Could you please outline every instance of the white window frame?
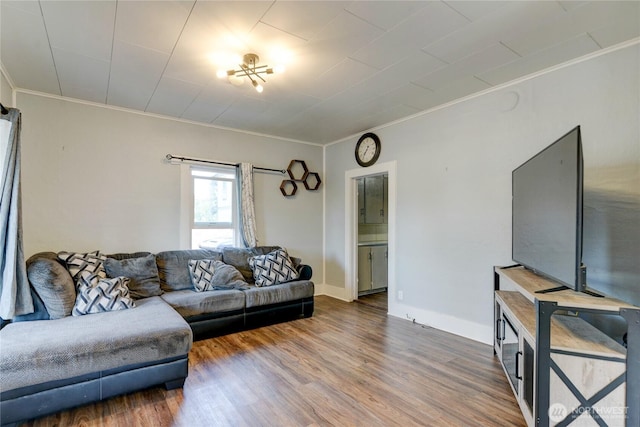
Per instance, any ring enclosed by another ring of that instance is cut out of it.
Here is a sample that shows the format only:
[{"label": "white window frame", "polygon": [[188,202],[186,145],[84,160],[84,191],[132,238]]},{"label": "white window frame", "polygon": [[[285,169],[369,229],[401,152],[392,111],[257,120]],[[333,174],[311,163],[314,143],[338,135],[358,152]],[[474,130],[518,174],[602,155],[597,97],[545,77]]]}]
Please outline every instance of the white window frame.
[{"label": "white window frame", "polygon": [[[238,242],[240,237],[236,177],[234,167],[217,166],[213,167],[197,165],[191,165],[183,164],[181,168],[181,191],[182,195],[181,208],[181,229],[183,230],[180,237],[182,248],[189,249],[193,248],[192,234],[193,230],[200,229],[204,230],[209,229],[232,229],[233,233],[233,245],[238,247]],[[209,179],[217,181],[232,182],[232,205],[231,222],[211,223],[195,223],[195,200],[194,183],[196,179]],[[198,171],[214,173],[218,172],[227,175],[231,174],[234,178],[219,177],[211,176],[213,177],[198,176],[193,174],[194,171]]]},{"label": "white window frame", "polygon": [[0,118],[0,172],[0,176],[4,175],[4,164],[6,159],[6,155],[9,143],[9,139],[12,126],[11,122],[7,120]]}]

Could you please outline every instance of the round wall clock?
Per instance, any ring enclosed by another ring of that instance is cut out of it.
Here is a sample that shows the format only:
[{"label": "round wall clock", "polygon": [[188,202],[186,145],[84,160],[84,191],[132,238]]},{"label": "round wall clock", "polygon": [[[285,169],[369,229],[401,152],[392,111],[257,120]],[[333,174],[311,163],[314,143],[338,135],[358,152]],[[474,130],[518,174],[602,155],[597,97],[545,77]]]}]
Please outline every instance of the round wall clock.
[{"label": "round wall clock", "polygon": [[378,160],[381,149],[381,142],[377,135],[373,133],[364,133],[359,139],[355,148],[355,157],[357,162],[360,166],[367,167],[373,165]]}]

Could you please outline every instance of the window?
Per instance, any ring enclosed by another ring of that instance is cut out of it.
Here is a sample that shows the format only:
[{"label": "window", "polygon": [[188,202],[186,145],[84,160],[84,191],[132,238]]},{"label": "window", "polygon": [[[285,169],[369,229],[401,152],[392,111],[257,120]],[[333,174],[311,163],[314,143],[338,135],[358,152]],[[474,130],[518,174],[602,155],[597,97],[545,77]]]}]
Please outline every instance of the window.
[{"label": "window", "polygon": [[4,176],[4,165],[6,158],[6,154],[8,146],[11,127],[11,123],[7,120],[0,118],[0,176]]},{"label": "window", "polygon": [[238,230],[235,169],[229,168],[213,168],[191,167],[191,247],[195,249],[202,248],[215,248],[220,245],[236,245],[238,236]]}]

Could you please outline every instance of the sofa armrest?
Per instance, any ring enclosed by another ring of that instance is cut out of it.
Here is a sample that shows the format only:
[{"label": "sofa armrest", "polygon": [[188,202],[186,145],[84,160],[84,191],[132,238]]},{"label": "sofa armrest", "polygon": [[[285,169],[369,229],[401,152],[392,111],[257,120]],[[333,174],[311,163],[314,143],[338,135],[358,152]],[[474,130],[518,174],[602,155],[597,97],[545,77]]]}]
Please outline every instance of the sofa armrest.
[{"label": "sofa armrest", "polygon": [[299,266],[298,264],[297,270],[299,274],[299,280],[311,280],[312,274],[312,267],[308,265],[304,264],[300,264]]}]

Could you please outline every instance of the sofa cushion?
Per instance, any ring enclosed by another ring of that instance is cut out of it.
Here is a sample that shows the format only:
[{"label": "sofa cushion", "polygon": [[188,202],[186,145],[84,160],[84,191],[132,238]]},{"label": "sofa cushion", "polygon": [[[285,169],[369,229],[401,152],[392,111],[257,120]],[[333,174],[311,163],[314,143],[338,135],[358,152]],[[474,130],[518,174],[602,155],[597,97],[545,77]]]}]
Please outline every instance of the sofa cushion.
[{"label": "sofa cushion", "polygon": [[161,252],[156,255],[156,261],[162,290],[166,292],[187,289],[193,289],[189,273],[188,264],[189,260],[207,259],[222,260],[222,253],[212,250],[199,249],[195,250],[178,250]]},{"label": "sofa cushion", "polygon": [[76,299],[76,291],[73,279],[67,269],[56,260],[49,257],[37,254],[27,259],[27,271],[29,282],[42,301],[51,320],[65,317],[70,315]]},{"label": "sofa cushion", "polygon": [[122,260],[138,258],[142,258],[153,254],[149,252],[143,251],[144,252],[122,253],[109,254],[105,257],[117,260]]},{"label": "sofa cushion", "polygon": [[257,286],[269,286],[290,281],[297,279],[299,275],[285,249],[279,249],[264,255],[255,256],[249,259],[249,264],[253,272],[254,279]]},{"label": "sofa cushion", "polygon": [[98,275],[84,271],[80,273],[77,284],[77,295],[75,304],[72,312],[73,316],[78,316],[113,311],[124,310],[135,307],[135,303],[129,295],[128,284],[130,279],[124,277],[120,277],[108,279],[102,279]]},{"label": "sofa cushion", "polygon": [[181,316],[159,297],[152,297],[138,301],[137,307],[123,311],[102,313],[79,317],[68,316],[62,319],[12,323],[0,330],[0,340],[2,347],[0,354],[1,392],[31,385],[69,378],[138,363],[148,363],[187,354],[191,347],[192,339],[191,329]]},{"label": "sofa cushion", "polygon": [[239,289],[244,289],[248,285],[244,280],[242,275],[236,268],[221,261],[215,260],[189,260],[189,271],[194,289],[198,292],[218,290]]},{"label": "sofa cushion", "polygon": [[300,280],[266,287],[259,287],[252,285],[248,289],[244,291],[246,300],[246,309],[255,307],[292,301],[304,298],[313,297],[314,293],[314,285],[312,281]]},{"label": "sofa cushion", "polygon": [[243,291],[235,290],[222,290],[214,292],[197,292],[193,290],[182,290],[164,293],[161,297],[175,309],[179,314],[185,318],[206,314],[213,314],[229,312],[244,309],[245,303],[245,295]]},{"label": "sofa cushion", "polygon": [[106,258],[105,256],[100,254],[99,251],[95,251],[87,253],[79,253],[62,251],[58,253],[58,258],[64,262],[74,280],[77,281],[81,272],[85,271],[96,274],[102,278],[106,278],[106,275],[103,264]]},{"label": "sofa cushion", "polygon": [[107,277],[113,278],[123,276],[130,279],[129,290],[131,297],[135,299],[144,298],[152,296],[158,296],[162,294],[155,256],[152,253],[145,256],[136,258],[121,258],[120,260],[108,257],[104,263]]},{"label": "sofa cushion", "polygon": [[249,265],[249,258],[259,255],[263,255],[281,248],[277,246],[260,246],[252,248],[246,248],[224,247],[222,251],[223,256],[222,261],[237,268],[248,283],[254,283],[253,273]]}]

